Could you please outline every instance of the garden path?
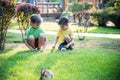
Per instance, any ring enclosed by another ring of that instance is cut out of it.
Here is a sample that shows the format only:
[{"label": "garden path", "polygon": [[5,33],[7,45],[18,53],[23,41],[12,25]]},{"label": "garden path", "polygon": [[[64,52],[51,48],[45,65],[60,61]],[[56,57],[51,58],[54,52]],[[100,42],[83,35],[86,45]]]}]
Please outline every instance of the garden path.
[{"label": "garden path", "polygon": [[[94,33],[79,33],[80,37],[81,36],[85,35],[83,36],[93,37],[98,37],[109,38],[113,38],[120,39],[120,34],[108,34]],[[54,31],[45,31],[46,34],[55,35],[56,35],[56,32]],[[8,32],[17,33],[21,33],[20,30],[15,30],[9,29]],[[75,32],[74,35],[77,36],[79,34]]]}]

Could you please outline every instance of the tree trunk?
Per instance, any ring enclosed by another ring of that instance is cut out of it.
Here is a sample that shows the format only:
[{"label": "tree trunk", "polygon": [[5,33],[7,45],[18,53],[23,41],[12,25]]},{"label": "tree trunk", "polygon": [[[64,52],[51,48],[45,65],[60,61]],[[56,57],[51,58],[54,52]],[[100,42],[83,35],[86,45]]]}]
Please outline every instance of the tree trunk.
[{"label": "tree trunk", "polygon": [[67,8],[69,1],[70,0],[65,0],[65,10]]},{"label": "tree trunk", "polygon": [[5,44],[5,33],[2,31],[0,31],[0,51],[3,50],[4,50]]}]

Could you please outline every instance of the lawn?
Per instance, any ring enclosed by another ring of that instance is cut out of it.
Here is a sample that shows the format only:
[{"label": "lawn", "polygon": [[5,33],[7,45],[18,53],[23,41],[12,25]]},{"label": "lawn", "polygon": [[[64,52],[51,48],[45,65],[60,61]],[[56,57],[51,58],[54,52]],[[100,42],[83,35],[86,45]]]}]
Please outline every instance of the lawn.
[{"label": "lawn", "polygon": [[120,52],[119,54],[120,48],[120,39],[97,38],[91,37],[85,37],[87,38],[83,41],[78,41],[77,37],[76,39],[75,37],[75,49],[71,51],[62,52],[57,50],[57,49],[52,52],[51,51],[51,47],[53,43],[53,39],[56,37],[53,35],[47,35],[49,42],[47,47],[45,51],[44,52],[36,51],[31,51],[22,43],[22,39],[18,36],[20,36],[20,34],[14,34],[14,37],[12,37],[13,33],[9,33],[7,34],[6,43],[6,49],[2,52],[0,52],[0,80],[39,80],[40,74],[40,70],[41,68],[50,69],[54,74],[54,79],[52,80],[120,80],[119,73],[120,75]]}]

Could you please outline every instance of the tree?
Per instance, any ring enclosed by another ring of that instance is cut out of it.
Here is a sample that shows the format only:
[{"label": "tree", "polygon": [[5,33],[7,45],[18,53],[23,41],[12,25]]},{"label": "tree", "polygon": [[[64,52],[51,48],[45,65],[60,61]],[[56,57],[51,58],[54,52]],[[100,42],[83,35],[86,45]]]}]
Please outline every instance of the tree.
[{"label": "tree", "polygon": [[15,10],[14,5],[11,1],[5,0],[0,0],[0,50],[4,50],[5,43],[5,39],[8,27],[10,23],[10,21],[14,15],[15,14]]}]

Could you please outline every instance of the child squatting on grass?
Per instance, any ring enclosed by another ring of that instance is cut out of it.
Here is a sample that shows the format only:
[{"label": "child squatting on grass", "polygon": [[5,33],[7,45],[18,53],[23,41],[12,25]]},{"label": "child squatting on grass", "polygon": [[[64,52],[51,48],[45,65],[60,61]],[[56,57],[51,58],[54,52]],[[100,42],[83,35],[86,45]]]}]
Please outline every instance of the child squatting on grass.
[{"label": "child squatting on grass", "polygon": [[58,49],[62,51],[68,50],[72,50],[74,48],[74,44],[73,33],[71,29],[70,30],[68,26],[69,26],[68,22],[69,24],[69,21],[67,17],[61,17],[59,21],[58,22],[58,26],[59,24],[60,28],[57,33],[57,35],[53,48],[55,48],[57,43],[59,43],[59,45]]},{"label": "child squatting on grass", "polygon": [[28,48],[32,50],[38,50],[43,51],[45,48],[47,44],[47,40],[46,36],[44,32],[40,26],[41,22],[42,24],[42,19],[39,15],[35,14],[34,14],[32,15],[31,16],[31,17],[30,21],[31,19],[30,25],[26,32],[25,37],[25,43]]}]

